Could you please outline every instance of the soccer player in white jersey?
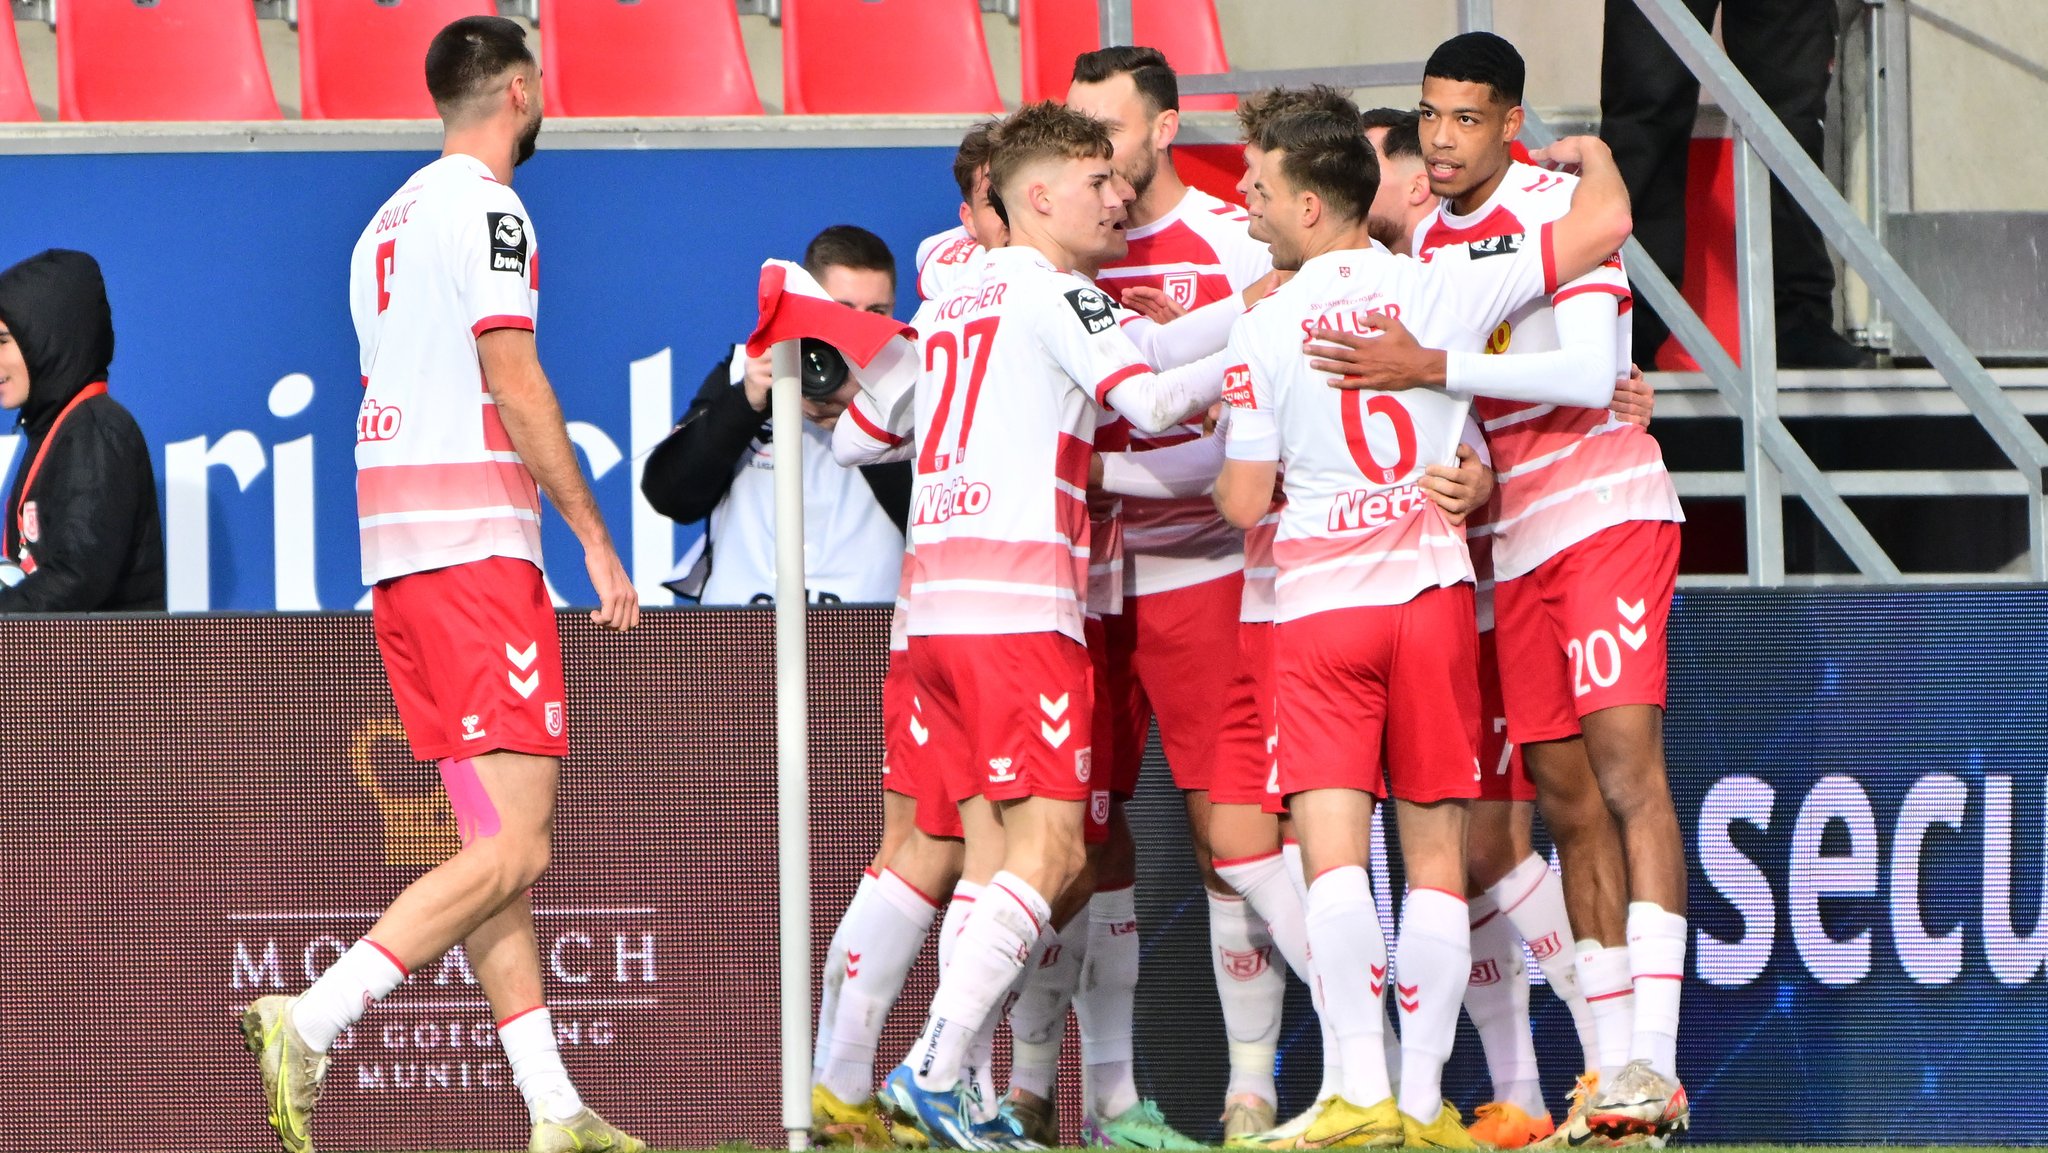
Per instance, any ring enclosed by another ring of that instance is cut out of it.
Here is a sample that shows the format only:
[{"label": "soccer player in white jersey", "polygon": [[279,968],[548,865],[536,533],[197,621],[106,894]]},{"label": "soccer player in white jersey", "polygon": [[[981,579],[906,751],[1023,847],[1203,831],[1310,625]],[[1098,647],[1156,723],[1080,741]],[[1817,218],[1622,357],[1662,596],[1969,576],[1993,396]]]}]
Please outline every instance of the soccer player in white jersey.
[{"label": "soccer player in white jersey", "polygon": [[287,1151],[311,1150],[309,1123],[332,1044],[371,1004],[449,949],[462,944],[498,1023],[499,1040],[532,1117],[531,1151],[642,1150],[645,1145],[608,1125],[582,1103],[564,1068],[546,1007],[528,891],[546,866],[560,759],[567,750],[562,675],[554,615],[541,577],[538,484],[577,534],[600,605],[590,619],[618,631],[637,623],[637,602],[567,438],[562,415],[536,355],[537,246],[526,210],[509,185],[514,167],[531,155],[543,115],[539,69],[517,24],[494,17],[470,17],[442,29],[427,49],[426,79],[446,129],[443,157],[417,172],[374,214],[351,256],[350,301],[359,337],[365,394],[358,423],[357,465],[364,577],[371,585],[378,644],[414,756],[438,761],[458,825],[461,850],[407,888],[370,929],[299,998],[260,997],[243,1016],[244,1038],[259,1058],[273,1125]]},{"label": "soccer player in white jersey", "polygon": [[[1136,786],[1148,725],[1156,715],[1165,756],[1187,805],[1190,835],[1207,892],[1212,970],[1230,1042],[1230,1074],[1224,1106],[1226,1132],[1233,1136],[1270,1127],[1274,1113],[1274,1061],[1285,978],[1270,961],[1275,947],[1266,926],[1212,866],[1210,791],[1220,757],[1265,758],[1256,684],[1236,654],[1245,570],[1243,535],[1220,519],[1208,500],[1125,499],[1122,519],[1128,594],[1121,614],[1104,620],[1110,702],[1119,729],[1102,740],[1115,796],[1128,799]],[[1266,246],[1248,235],[1244,211],[1183,183],[1170,153],[1178,129],[1178,80],[1158,49],[1117,45],[1077,57],[1067,103],[1110,124],[1118,169],[1137,193],[1126,230],[1127,253],[1103,266],[1097,281],[1116,300],[1137,286],[1159,290],[1180,307],[1195,308],[1241,290],[1272,270]],[[1129,435],[1129,447],[1147,451],[1199,437],[1199,427],[1183,427],[1159,436]],[[1104,1132],[1117,1144],[1152,1144],[1149,1134],[1133,1131],[1128,1142],[1113,1117]],[[1122,448],[1114,432],[1100,444]]]},{"label": "soccer player in white jersey", "polygon": [[[1440,1083],[1469,969],[1464,853],[1466,804],[1476,792],[1478,701],[1470,564],[1462,538],[1416,487],[1426,464],[1450,462],[1467,424],[1466,404],[1439,393],[1374,395],[1332,390],[1301,354],[1302,339],[1319,325],[1358,329],[1371,311],[1398,314],[1438,345],[1475,349],[1511,311],[1598,265],[1627,236],[1627,200],[1617,172],[1598,141],[1568,140],[1558,150],[1589,170],[1572,212],[1540,232],[1439,251],[1431,263],[1410,262],[1369,246],[1365,216],[1377,183],[1377,163],[1355,119],[1310,110],[1281,116],[1262,131],[1263,157],[1249,207],[1272,240],[1276,266],[1299,268],[1295,278],[1240,322],[1232,347],[1243,359],[1226,390],[1234,417],[1215,502],[1232,523],[1249,526],[1265,514],[1283,461],[1286,504],[1277,541],[1279,784],[1295,822],[1310,876],[1308,936],[1341,1054],[1344,1089],[1302,1137],[1303,1145],[1421,1145],[1474,1147],[1454,1109],[1442,1109]],[[1366,874],[1374,797],[1392,793],[1409,883],[1393,970],[1404,1023],[1399,1099],[1389,1088],[1379,1007],[1388,964]]]},{"label": "soccer player in white jersey", "polygon": [[914,550],[909,652],[932,730],[966,750],[945,768],[979,794],[961,806],[970,863],[984,845],[999,845],[1002,864],[968,916],[919,1041],[886,1083],[891,1100],[939,1144],[977,1148],[970,1096],[960,1074],[969,1044],[1021,971],[1051,914],[1051,901],[1079,876],[1083,862],[1083,811],[1091,780],[1091,667],[1080,639],[1087,575],[1086,482],[1097,405],[1112,407],[1142,429],[1163,429],[1206,407],[1220,392],[1154,375],[1115,320],[1109,300],[1072,272],[1120,248],[1123,210],[1102,125],[1065,109],[1043,103],[1019,111],[1001,126],[989,178],[1007,212],[1011,244],[982,258],[976,275],[920,311],[921,373],[910,396],[856,397],[863,421],[884,437],[916,437],[919,470],[912,529]]},{"label": "soccer player in white jersey", "polygon": [[[1674,1068],[1679,995],[1684,969],[1684,861],[1664,768],[1661,734],[1666,677],[1665,629],[1677,568],[1679,505],[1654,438],[1608,413],[1601,391],[1573,385],[1616,373],[1628,364],[1628,289],[1617,259],[1538,306],[1509,319],[1491,340],[1513,358],[1446,356],[1395,335],[1365,346],[1380,379],[1445,385],[1477,396],[1502,480],[1494,544],[1502,686],[1509,737],[1522,749],[1564,868],[1564,893],[1578,941],[1577,974],[1598,1034],[1598,1080],[1582,1079],[1572,1114],[1553,1138],[1557,1143],[1664,1136],[1687,1128],[1690,1109]],[[1485,240],[1554,219],[1572,194],[1571,177],[1512,162],[1508,146],[1520,129],[1523,64],[1511,44],[1476,32],[1442,44],[1427,64],[1420,126],[1433,188],[1444,205],[1416,231],[1417,247]],[[1501,855],[1497,897],[1541,882],[1538,860]]]}]

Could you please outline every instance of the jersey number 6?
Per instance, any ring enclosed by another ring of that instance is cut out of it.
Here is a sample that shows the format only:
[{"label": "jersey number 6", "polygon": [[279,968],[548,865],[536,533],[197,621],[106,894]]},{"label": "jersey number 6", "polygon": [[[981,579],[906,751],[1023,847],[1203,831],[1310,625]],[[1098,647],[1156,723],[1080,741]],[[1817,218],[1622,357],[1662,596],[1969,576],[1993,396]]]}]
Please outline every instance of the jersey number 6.
[{"label": "jersey number 6", "polygon": [[[1370,484],[1395,485],[1410,472],[1416,462],[1417,440],[1413,419],[1407,408],[1394,398],[1385,394],[1355,390],[1343,392],[1341,401],[1342,423],[1346,444],[1355,463]],[[1367,437],[1365,425],[1366,417],[1375,415],[1385,417],[1392,427],[1396,444],[1396,459],[1392,466],[1383,465],[1374,455]]]}]

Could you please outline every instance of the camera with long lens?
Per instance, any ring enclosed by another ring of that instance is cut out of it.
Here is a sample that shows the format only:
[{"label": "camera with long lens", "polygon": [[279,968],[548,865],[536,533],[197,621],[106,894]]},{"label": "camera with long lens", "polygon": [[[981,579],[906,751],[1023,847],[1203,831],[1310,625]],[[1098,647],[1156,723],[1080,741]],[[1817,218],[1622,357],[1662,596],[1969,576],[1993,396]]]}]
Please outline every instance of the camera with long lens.
[{"label": "camera with long lens", "polygon": [[843,355],[834,347],[820,339],[807,337],[801,340],[799,357],[802,395],[808,400],[823,400],[829,398],[845,384],[849,374],[849,367]]}]

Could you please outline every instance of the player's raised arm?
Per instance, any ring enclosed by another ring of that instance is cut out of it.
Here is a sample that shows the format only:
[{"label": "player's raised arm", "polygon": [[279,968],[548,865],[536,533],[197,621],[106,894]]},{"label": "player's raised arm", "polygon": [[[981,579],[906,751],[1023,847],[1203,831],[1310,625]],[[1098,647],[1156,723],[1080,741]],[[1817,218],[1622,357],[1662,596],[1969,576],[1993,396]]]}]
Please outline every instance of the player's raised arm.
[{"label": "player's raised arm", "polygon": [[600,602],[591,619],[608,628],[624,631],[638,622],[637,595],[619,560],[594,497],[584,477],[567,434],[562,411],[538,359],[534,332],[521,328],[506,327],[489,330],[477,338],[478,357],[487,384],[513,446],[543,492],[581,542],[588,571]]},{"label": "player's raised arm", "polygon": [[1609,147],[1595,136],[1575,136],[1562,139],[1533,156],[1537,161],[1578,167],[1579,182],[1573,191],[1570,211],[1549,226],[1548,254],[1554,263],[1551,289],[1592,272],[1619,250],[1633,231],[1628,192]]}]

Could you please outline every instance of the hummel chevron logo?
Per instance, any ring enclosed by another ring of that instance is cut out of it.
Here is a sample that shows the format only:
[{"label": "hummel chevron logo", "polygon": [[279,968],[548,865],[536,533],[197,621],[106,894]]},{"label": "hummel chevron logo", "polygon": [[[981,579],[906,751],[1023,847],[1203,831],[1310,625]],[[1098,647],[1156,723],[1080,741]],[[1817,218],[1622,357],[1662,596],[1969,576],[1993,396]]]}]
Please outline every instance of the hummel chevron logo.
[{"label": "hummel chevron logo", "polygon": [[1070,703],[1070,693],[1064,693],[1056,701],[1049,699],[1041,693],[1039,697],[1039,704],[1042,711],[1047,717],[1053,720],[1059,720],[1068,710]]},{"label": "hummel chevron logo", "polygon": [[508,671],[508,680],[512,688],[520,694],[523,699],[529,699],[539,686],[540,680],[539,671],[535,670],[522,680],[514,673]]},{"label": "hummel chevron logo", "polygon": [[1071,721],[1062,721],[1056,728],[1049,723],[1041,721],[1041,734],[1050,746],[1056,749],[1061,747],[1071,734]]},{"label": "hummel chevron logo", "polygon": [[929,736],[929,730],[914,717],[909,721],[909,730],[916,744],[921,747],[927,743]]},{"label": "hummel chevron logo", "polygon": [[1369,965],[1371,995],[1376,998],[1383,996],[1384,980],[1388,967],[1384,965]]},{"label": "hummel chevron logo", "polygon": [[846,956],[846,977],[853,978],[859,975],[858,965],[862,958],[861,954],[849,951]]},{"label": "hummel chevron logo", "polygon": [[1617,597],[1616,601],[1618,610],[1628,623],[1639,623],[1645,615],[1645,600],[1639,599],[1632,605]]},{"label": "hummel chevron logo", "polygon": [[1412,1013],[1419,1009],[1419,982],[1414,985],[1403,985],[1396,981],[1397,997],[1402,1011]]},{"label": "hummel chevron logo", "polygon": [[523,651],[514,649],[508,642],[505,646],[505,652],[508,659],[517,669],[524,671],[531,666],[537,654],[537,642],[531,642]]},{"label": "hummel chevron logo", "polygon": [[1640,650],[1648,638],[1648,631],[1646,626],[1632,629],[1626,625],[1619,625],[1617,631],[1621,640],[1633,650]]}]

